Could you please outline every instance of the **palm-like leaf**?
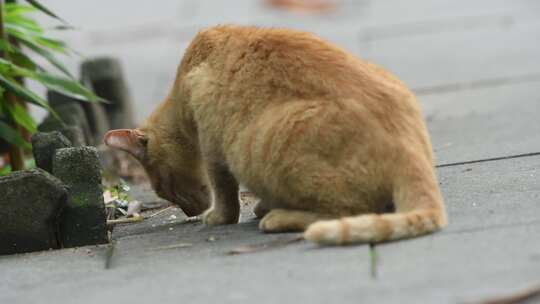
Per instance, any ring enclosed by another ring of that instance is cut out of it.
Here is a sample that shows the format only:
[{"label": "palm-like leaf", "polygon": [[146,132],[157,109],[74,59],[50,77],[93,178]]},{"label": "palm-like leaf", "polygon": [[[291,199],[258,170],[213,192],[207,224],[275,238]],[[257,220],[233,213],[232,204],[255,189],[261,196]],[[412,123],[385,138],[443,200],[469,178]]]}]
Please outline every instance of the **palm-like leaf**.
[{"label": "palm-like leaf", "polygon": [[26,0],[26,2],[27,2],[33,6],[35,8],[52,17],[55,18],[65,24],[67,24],[67,22],[58,16],[49,9],[43,5],[39,2],[35,0]]},{"label": "palm-like leaf", "polygon": [[[34,80],[48,88],[83,101],[95,102],[104,101],[79,83],[56,56],[57,53],[68,55],[75,52],[68,48],[63,41],[48,37],[44,34],[45,30],[28,14],[40,11],[62,22],[56,29],[68,29],[72,27],[37,0],[25,0],[29,5],[22,5],[15,3],[4,4],[0,1],[0,9],[2,9],[2,25],[4,36],[0,38],[0,50],[5,56],[0,58],[0,138],[12,145],[28,149],[30,145],[21,134],[23,129],[31,133],[36,132],[36,123],[28,112],[23,103],[14,102],[10,99],[6,99],[6,92],[18,97],[20,101],[28,102],[44,108],[57,118],[58,116],[49,105],[47,101],[27,88],[19,82],[22,77]],[[21,50],[21,46],[46,60],[64,75],[59,76],[49,73]],[[5,167],[0,169],[0,174],[7,172]],[[22,165],[16,165],[17,169]]]},{"label": "palm-like leaf", "polygon": [[6,104],[8,110],[10,115],[17,124],[21,126],[26,130],[31,133],[37,132],[37,126],[35,121],[24,107],[18,103],[14,104],[15,105]]},{"label": "palm-like leaf", "polygon": [[24,100],[31,103],[41,107],[49,111],[54,115],[55,113],[46,100],[45,100],[30,90],[21,85],[14,79],[5,75],[0,74],[0,84],[5,90],[10,92]]},{"label": "palm-like leaf", "polygon": [[14,77],[25,77],[33,79],[39,82],[48,88],[83,101],[96,102],[104,100],[96,95],[76,81],[66,78],[49,74],[45,72],[33,71],[32,70],[17,66],[6,60],[0,58],[0,72],[3,74],[8,74]]},{"label": "palm-like leaf", "polygon": [[0,137],[2,138],[9,143],[23,148],[28,149],[31,147],[29,143],[14,129],[9,125],[3,121],[0,121]]},{"label": "palm-like leaf", "polygon": [[31,41],[26,39],[19,39],[20,43],[25,46],[36,54],[42,57],[48,61],[53,66],[64,74],[72,79],[76,79],[75,78],[64,65],[64,64],[55,57],[55,55]]}]

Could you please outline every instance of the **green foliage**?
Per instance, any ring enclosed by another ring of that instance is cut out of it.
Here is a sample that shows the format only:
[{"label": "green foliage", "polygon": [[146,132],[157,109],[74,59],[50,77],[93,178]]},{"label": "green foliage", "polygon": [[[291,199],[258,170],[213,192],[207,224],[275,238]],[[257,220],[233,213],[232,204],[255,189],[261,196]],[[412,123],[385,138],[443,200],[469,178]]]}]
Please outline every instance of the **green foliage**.
[{"label": "green foliage", "polygon": [[50,10],[37,1],[35,0],[24,0],[27,2],[37,9],[48,15],[61,21],[65,24],[66,22],[55,14]]},{"label": "green foliage", "polygon": [[130,188],[125,181],[120,179],[120,181],[116,184],[104,188],[104,195],[105,205],[108,210],[112,214],[118,212],[127,216],[127,212],[123,209],[127,209],[131,199],[128,193],[130,190]]},{"label": "green foliage", "polygon": [[[33,169],[36,168],[36,164],[34,159],[32,158],[30,158],[25,160],[25,168],[29,169]],[[0,176],[3,176],[8,174],[11,173],[11,167],[9,164],[2,167],[1,165],[0,168]]]},{"label": "green foliage", "polygon": [[124,181],[120,179],[120,182],[114,185],[105,188],[105,191],[111,192],[110,193],[112,199],[120,200],[126,202],[126,204],[131,200],[128,193],[130,189],[129,185]]},{"label": "green foliage", "polygon": [[10,144],[14,145],[28,149],[30,148],[30,144],[26,141],[18,131],[13,128],[8,124],[2,121],[0,121],[0,137]]},{"label": "green foliage", "polygon": [[[35,13],[44,13],[56,19],[62,23],[55,28],[64,30],[73,28],[54,13],[39,2],[34,0],[25,0],[29,5],[0,2],[3,35],[0,35],[0,50],[2,54],[0,58],[0,138],[10,144],[29,150],[30,145],[22,132],[30,134],[36,131],[36,123],[23,104],[30,103],[45,109],[56,116],[47,101],[22,84],[21,79],[31,79],[51,90],[56,91],[83,101],[94,102],[103,101],[75,79],[57,56],[75,54],[63,41],[47,36],[47,31],[34,20],[31,15]],[[38,57],[44,58],[57,72],[49,71],[35,62],[33,58],[23,52],[23,48]],[[7,92],[17,97],[20,102],[14,102],[7,97]]]},{"label": "green foliage", "polygon": [[0,176],[3,176],[9,174],[11,171],[11,167],[8,163],[8,165],[1,167],[0,168]]}]

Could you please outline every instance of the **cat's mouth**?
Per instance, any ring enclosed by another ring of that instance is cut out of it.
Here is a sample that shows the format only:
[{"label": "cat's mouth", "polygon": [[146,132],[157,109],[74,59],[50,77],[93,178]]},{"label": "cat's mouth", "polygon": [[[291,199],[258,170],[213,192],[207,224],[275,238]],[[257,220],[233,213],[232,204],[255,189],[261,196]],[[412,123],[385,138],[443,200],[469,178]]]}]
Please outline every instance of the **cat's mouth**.
[{"label": "cat's mouth", "polygon": [[146,170],[149,174],[152,187],[155,191],[157,195],[179,206],[187,216],[195,216],[201,214],[209,208],[210,204],[210,197],[206,187],[197,187],[198,183],[191,182],[186,178],[179,178],[175,175],[152,170]]}]

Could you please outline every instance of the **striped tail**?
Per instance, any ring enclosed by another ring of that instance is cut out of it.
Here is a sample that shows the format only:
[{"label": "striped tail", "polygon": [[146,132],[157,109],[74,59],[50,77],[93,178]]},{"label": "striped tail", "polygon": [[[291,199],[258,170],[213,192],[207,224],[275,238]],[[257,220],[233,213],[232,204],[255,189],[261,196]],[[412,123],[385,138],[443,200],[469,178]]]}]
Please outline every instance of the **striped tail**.
[{"label": "striped tail", "polygon": [[315,222],[308,227],[304,234],[305,239],[322,245],[342,245],[360,243],[377,243],[414,237],[434,232],[443,228],[447,225],[447,217],[442,197],[433,170],[417,170],[415,175],[410,175],[401,180],[401,186],[396,187],[393,195],[397,213],[373,214],[368,214],[343,218],[335,220],[328,220]]},{"label": "striped tail", "polygon": [[434,232],[445,227],[447,223],[444,211],[432,209],[418,210],[404,213],[386,214],[370,214],[353,217],[345,217],[337,220],[319,221],[310,225],[304,234],[305,239],[323,245],[343,245],[359,243],[377,243],[413,237]]}]

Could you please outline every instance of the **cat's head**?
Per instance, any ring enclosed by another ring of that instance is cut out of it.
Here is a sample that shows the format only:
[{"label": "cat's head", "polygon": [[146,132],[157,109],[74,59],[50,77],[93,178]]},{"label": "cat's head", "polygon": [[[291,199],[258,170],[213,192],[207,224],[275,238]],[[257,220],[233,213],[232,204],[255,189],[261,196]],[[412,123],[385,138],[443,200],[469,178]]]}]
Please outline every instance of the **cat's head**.
[{"label": "cat's head", "polygon": [[109,131],[104,137],[104,141],[107,146],[125,151],[134,156],[144,167],[154,189],[159,196],[180,206],[183,211],[189,216],[201,214],[209,207],[209,194],[207,184],[201,172],[199,156],[190,145],[184,142],[178,142],[177,138],[171,138],[157,130],[152,131],[143,129],[121,129]]}]

